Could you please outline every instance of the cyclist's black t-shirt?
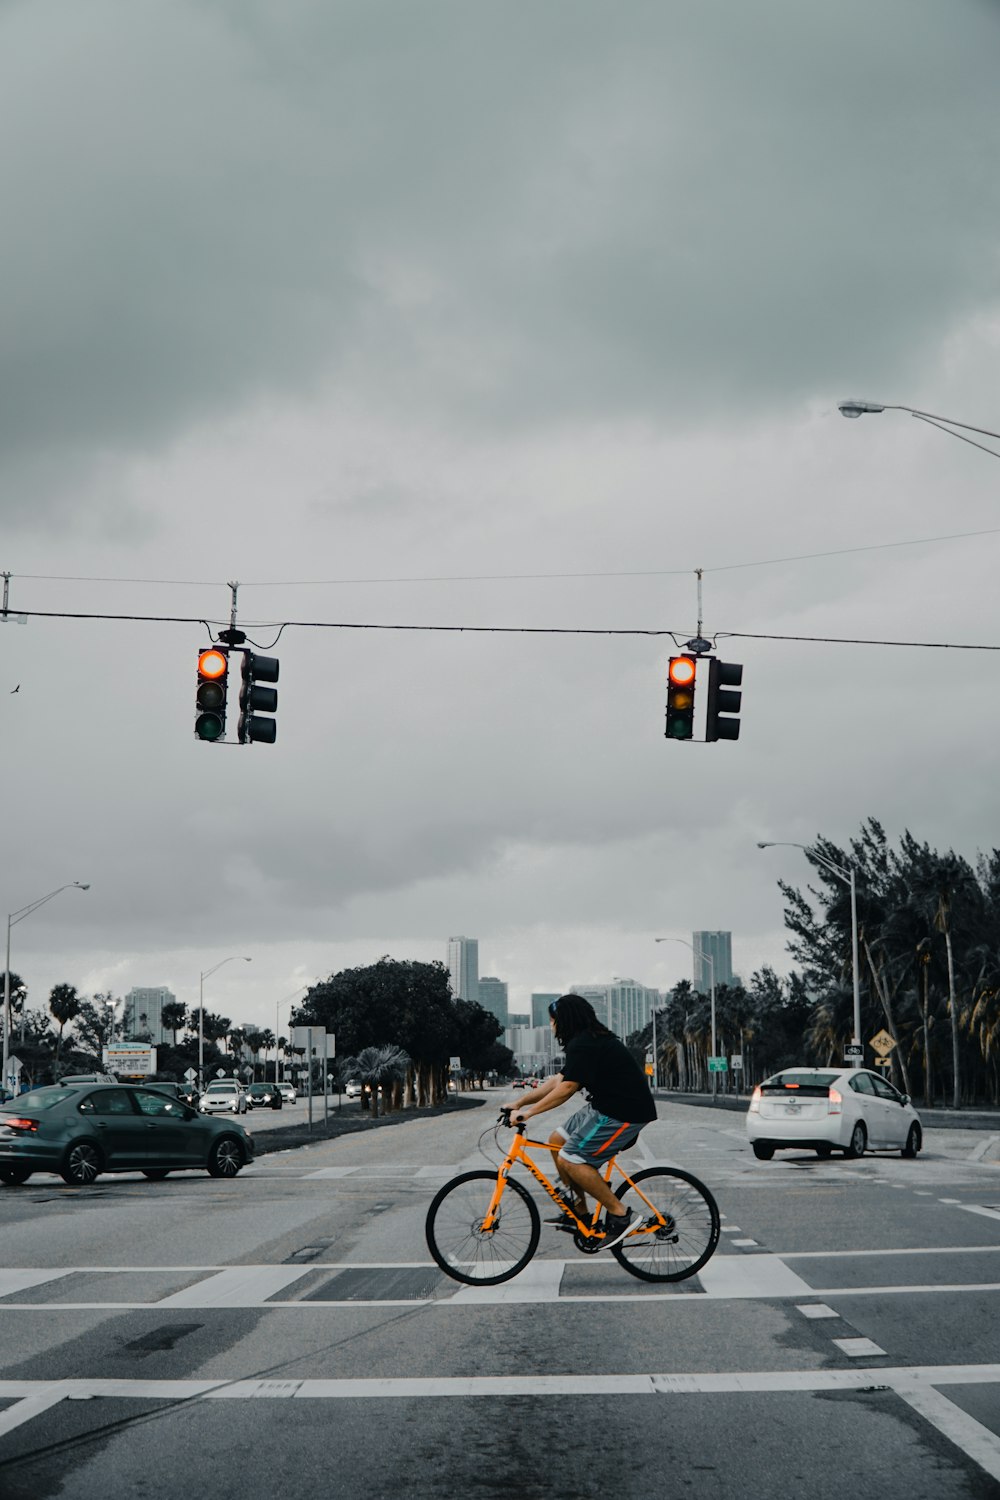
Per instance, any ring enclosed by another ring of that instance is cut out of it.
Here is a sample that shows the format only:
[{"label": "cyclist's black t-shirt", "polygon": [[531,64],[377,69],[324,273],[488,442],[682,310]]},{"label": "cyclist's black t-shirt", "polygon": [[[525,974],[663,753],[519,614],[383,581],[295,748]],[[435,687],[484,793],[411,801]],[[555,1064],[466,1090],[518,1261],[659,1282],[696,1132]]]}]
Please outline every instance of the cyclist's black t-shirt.
[{"label": "cyclist's black t-shirt", "polygon": [[647,1123],[657,1117],[656,1106],[649,1087],[638,1063],[619,1038],[611,1034],[592,1035],[584,1033],[574,1038],[566,1046],[562,1077],[581,1086],[597,1111],[619,1121],[640,1124]]}]

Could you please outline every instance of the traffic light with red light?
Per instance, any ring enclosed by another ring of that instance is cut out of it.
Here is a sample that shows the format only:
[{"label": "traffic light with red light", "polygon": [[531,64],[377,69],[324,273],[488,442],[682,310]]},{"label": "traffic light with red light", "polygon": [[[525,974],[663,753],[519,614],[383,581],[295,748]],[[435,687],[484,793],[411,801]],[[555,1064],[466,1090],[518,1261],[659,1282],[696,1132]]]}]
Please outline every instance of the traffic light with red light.
[{"label": "traffic light with red light", "polygon": [[224,738],[228,681],[228,653],[215,647],[201,649],[198,656],[197,674],[195,735],[201,740],[214,742]]},{"label": "traffic light with red light", "polygon": [[668,738],[680,740],[691,739],[693,735],[697,659],[689,654],[670,657],[668,668],[668,691],[665,734]]},{"label": "traffic light with red light", "polygon": [[241,744],[249,742],[275,743],[276,738],[276,720],[272,717],[277,711],[278,696],[276,688],[262,685],[278,682],[279,660],[248,651],[244,652],[240,698],[240,716],[238,728],[238,737]]},{"label": "traffic light with red light", "polygon": [[709,677],[705,739],[709,742],[738,739],[740,730],[739,712],[741,707],[742,693],[733,689],[738,688],[742,682],[743,668],[741,664],[727,663],[712,658],[709,663]]}]

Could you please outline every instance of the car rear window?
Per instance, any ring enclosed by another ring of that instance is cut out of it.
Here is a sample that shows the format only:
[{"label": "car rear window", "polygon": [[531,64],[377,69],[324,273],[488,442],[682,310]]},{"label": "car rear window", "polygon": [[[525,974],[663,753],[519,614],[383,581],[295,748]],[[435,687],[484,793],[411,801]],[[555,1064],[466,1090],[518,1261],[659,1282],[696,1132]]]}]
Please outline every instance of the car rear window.
[{"label": "car rear window", "polygon": [[781,1093],[793,1090],[802,1094],[826,1095],[830,1086],[838,1077],[837,1072],[806,1072],[799,1070],[790,1070],[773,1076],[761,1085],[762,1093]]},{"label": "car rear window", "polygon": [[28,1112],[35,1113],[49,1109],[67,1097],[65,1090],[53,1088],[22,1094],[0,1106],[0,1111],[16,1115]]}]

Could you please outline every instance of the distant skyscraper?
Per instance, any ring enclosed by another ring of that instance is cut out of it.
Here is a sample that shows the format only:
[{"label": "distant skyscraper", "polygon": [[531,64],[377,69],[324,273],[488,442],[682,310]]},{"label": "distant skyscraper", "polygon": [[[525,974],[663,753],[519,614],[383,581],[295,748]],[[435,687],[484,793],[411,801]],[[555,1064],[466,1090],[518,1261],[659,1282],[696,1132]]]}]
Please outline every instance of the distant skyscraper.
[{"label": "distant skyscraper", "polygon": [[124,1000],[123,1018],[122,1025],[124,1038],[129,1040],[147,1036],[153,1045],[161,1045],[172,1040],[172,1035],[164,1030],[162,1023],[162,1011],[164,1006],[175,1002],[175,995],[167,987],[138,987],[129,991]]},{"label": "distant skyscraper", "polygon": [[531,998],[531,1017],[530,1024],[532,1028],[548,1025],[549,1020],[548,1006],[551,1002],[559,998],[559,993],[533,992]]},{"label": "distant skyscraper", "polygon": [[712,977],[710,965],[700,956],[700,952],[711,958],[714,969],[714,980],[716,988],[731,984],[733,979],[731,944],[731,931],[703,931],[692,933],[692,943],[694,950],[693,981],[694,989],[705,995],[710,991]]},{"label": "distant skyscraper", "polygon": [[590,1001],[599,1020],[623,1040],[649,1025],[654,1006],[659,1007],[662,998],[658,990],[644,986],[631,979],[617,978],[608,985],[572,985],[570,991]]},{"label": "distant skyscraper", "polygon": [[447,967],[450,977],[452,994],[460,998],[479,1002],[479,973],[478,940],[459,936],[449,938],[447,945]]},{"label": "distant skyscraper", "polygon": [[508,984],[498,978],[483,976],[478,983],[478,999],[480,1004],[494,1015],[505,1029],[508,1025]]}]

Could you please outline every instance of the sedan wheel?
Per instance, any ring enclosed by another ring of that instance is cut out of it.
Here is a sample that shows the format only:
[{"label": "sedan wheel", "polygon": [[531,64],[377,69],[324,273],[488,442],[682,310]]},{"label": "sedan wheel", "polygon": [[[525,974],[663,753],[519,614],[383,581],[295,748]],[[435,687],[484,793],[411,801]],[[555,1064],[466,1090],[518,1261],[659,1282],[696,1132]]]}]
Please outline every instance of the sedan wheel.
[{"label": "sedan wheel", "polygon": [[914,1122],[910,1127],[905,1145],[902,1149],[901,1156],[911,1159],[916,1157],[922,1145],[922,1139],[920,1127]]},{"label": "sedan wheel", "polygon": [[70,1186],[83,1186],[93,1184],[102,1169],[103,1161],[99,1148],[92,1142],[84,1140],[70,1145],[66,1151],[60,1173],[64,1181]]},{"label": "sedan wheel", "polygon": [[757,1159],[767,1161],[773,1158],[775,1148],[771,1145],[761,1142],[753,1142],[753,1153]]},{"label": "sedan wheel", "polygon": [[31,1168],[15,1165],[0,1166],[0,1180],[7,1185],[17,1186],[22,1185],[28,1180],[31,1174]]},{"label": "sedan wheel", "polygon": [[238,1140],[231,1136],[224,1136],[214,1143],[210,1151],[207,1166],[208,1173],[214,1177],[232,1178],[237,1175],[243,1164],[243,1150]]},{"label": "sedan wheel", "polygon": [[863,1156],[867,1145],[867,1136],[866,1129],[863,1123],[858,1121],[853,1128],[849,1144],[845,1150],[845,1156],[852,1159],[857,1159]]}]

